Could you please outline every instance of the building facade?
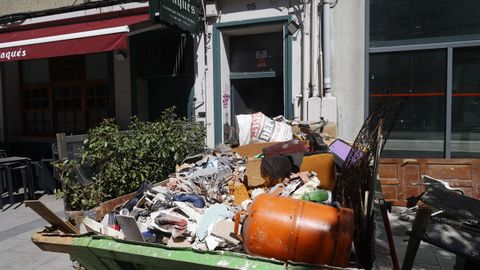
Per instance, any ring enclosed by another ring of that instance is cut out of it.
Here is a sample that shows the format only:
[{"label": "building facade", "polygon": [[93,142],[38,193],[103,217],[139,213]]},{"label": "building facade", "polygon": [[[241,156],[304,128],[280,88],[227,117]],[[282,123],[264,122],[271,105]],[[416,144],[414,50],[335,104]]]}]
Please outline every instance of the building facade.
[{"label": "building facade", "polygon": [[478,74],[480,67],[479,18],[480,2],[463,0],[454,2],[440,1],[390,1],[370,0],[367,5],[369,17],[369,48],[368,105],[373,106],[381,100],[382,96],[392,95],[396,98],[408,97],[406,104],[400,113],[383,152],[384,159],[380,171],[385,194],[397,204],[405,204],[408,197],[419,195],[424,189],[419,180],[422,174],[448,180],[451,186],[462,188],[466,195],[480,198],[479,186],[480,182],[479,146],[480,100],[479,96],[480,80]]},{"label": "building facade", "polygon": [[[148,1],[90,1],[72,6],[64,1],[44,1],[39,6],[26,1],[4,2],[1,39],[4,49],[21,49],[22,44],[29,47],[43,45],[35,57],[29,48],[28,57],[14,57],[3,59],[3,107],[2,138],[4,142],[23,153],[33,149],[30,144],[47,144],[53,141],[56,132],[83,133],[106,117],[115,117],[122,128],[126,128],[133,114],[144,120],[153,120],[167,107],[176,106],[178,115],[189,117],[204,124],[207,130],[207,142],[210,147],[223,141],[237,114],[261,111],[271,117],[279,115],[298,120],[317,120],[323,117],[336,125],[340,137],[352,140],[362,123],[365,108],[362,99],[364,91],[365,39],[364,1],[323,2],[319,1],[273,1],[267,0],[247,1],[234,0],[230,1],[200,1],[200,32],[195,36],[171,26],[153,23],[148,20]],[[109,38],[113,30],[123,26],[122,37],[114,41]],[[57,45],[59,36],[66,45],[60,50],[47,50]],[[109,39],[107,46],[100,47],[100,38]],[[329,61],[323,61],[328,49]],[[37,40],[47,36],[47,41]],[[93,44],[95,48],[83,49]],[[87,46],[74,43],[86,42]]]},{"label": "building facade", "polygon": [[[197,121],[205,121],[208,132],[209,145],[214,145],[223,139],[227,127],[233,123],[233,117],[238,114],[260,111],[269,116],[283,115],[290,119],[315,121],[322,117],[337,125],[339,135],[352,141],[361,126],[364,114],[364,104],[358,96],[363,97],[364,87],[363,81],[365,57],[364,24],[364,1],[346,1],[342,3],[315,1],[232,1],[207,3],[207,10],[215,10],[206,14],[206,34],[199,36],[201,46],[197,47],[198,66],[196,84]],[[328,27],[329,35],[325,30],[324,10],[327,5],[329,12]],[[328,45],[329,65],[324,61],[326,49]],[[298,30],[289,30],[293,23],[298,24]],[[207,113],[205,120],[197,118],[203,112]]]},{"label": "building facade", "polygon": [[446,3],[436,1],[318,0],[209,0],[199,1],[199,33],[192,35],[168,24],[152,23],[149,16],[148,1],[113,1],[106,1],[66,1],[1,1],[0,33],[1,93],[0,141],[14,154],[39,158],[50,155],[56,132],[83,133],[106,117],[115,117],[121,128],[127,128],[132,114],[143,120],[155,120],[166,107],[176,106],[177,113],[203,124],[207,131],[207,144],[212,146],[227,139],[236,115],[260,111],[269,116],[283,115],[290,119],[315,121],[323,117],[336,125],[338,137],[348,140],[354,139],[368,111],[384,97],[408,97],[386,144],[379,172],[385,196],[396,204],[404,205],[408,198],[424,191],[420,181],[422,173],[448,180],[452,186],[463,188],[468,196],[480,197],[479,99],[477,70],[480,66],[478,4],[466,0]]},{"label": "building facade", "polygon": [[41,5],[28,5],[29,1],[19,1],[15,7],[5,3],[7,12],[12,12],[1,17],[0,56],[2,75],[2,105],[1,140],[11,154],[27,156],[37,159],[51,157],[55,133],[83,134],[106,118],[114,117],[121,128],[126,129],[133,114],[144,120],[155,120],[163,109],[176,105],[179,116],[187,116],[193,113],[188,111],[193,90],[193,38],[177,29],[152,23],[148,13],[148,1],[93,1],[72,6],[61,1],[46,1]]}]

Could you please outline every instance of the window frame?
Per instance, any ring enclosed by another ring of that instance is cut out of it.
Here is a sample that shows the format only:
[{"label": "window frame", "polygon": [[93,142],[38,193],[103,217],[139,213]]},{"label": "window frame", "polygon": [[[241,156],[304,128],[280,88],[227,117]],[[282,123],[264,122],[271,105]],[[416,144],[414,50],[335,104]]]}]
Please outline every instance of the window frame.
[{"label": "window frame", "polygon": [[[95,106],[91,107],[87,106],[87,95],[88,87],[94,86],[95,87],[100,86],[105,88],[105,96],[102,97],[105,99],[105,107],[107,118],[110,113],[110,102],[108,93],[109,91],[109,85],[108,80],[82,80],[79,81],[47,83],[25,84],[22,83],[21,89],[22,93],[22,113],[23,115],[22,120],[23,132],[25,135],[36,136],[52,136],[59,132],[72,132],[72,131],[58,130],[58,121],[56,113],[61,111],[66,112],[70,111],[73,112],[81,111],[84,116],[84,121],[85,129],[73,131],[72,133],[80,132],[86,132],[92,125],[88,123],[88,113],[93,110],[98,111],[97,100],[95,94]],[[55,89],[66,87],[79,87],[81,92],[80,91],[81,104],[80,108],[72,108],[68,109],[64,108],[57,108],[55,105]],[[37,110],[35,109],[27,109],[25,105],[26,98],[24,93],[33,89],[48,89],[48,94],[49,104],[48,109]],[[46,112],[50,114],[50,132],[30,132],[27,125],[28,120],[27,117],[28,112],[35,112],[38,111]]]},{"label": "window frame", "polygon": [[[381,42],[370,42],[370,0],[366,0],[365,3],[365,59],[365,94],[364,92],[365,118],[368,114],[369,110],[370,72],[369,68],[370,60],[369,62],[370,55],[380,53],[387,53],[405,51],[432,50],[437,49],[444,49],[447,53],[447,68],[446,100],[445,117],[446,121],[445,126],[444,158],[448,159],[452,158],[451,142],[452,136],[452,114],[453,110],[452,105],[453,73],[453,50],[457,48],[468,47],[480,47],[480,36],[476,35],[470,35],[464,36],[465,40],[457,40],[451,37],[445,37],[418,39],[400,40]],[[470,38],[469,40],[465,38]]]}]

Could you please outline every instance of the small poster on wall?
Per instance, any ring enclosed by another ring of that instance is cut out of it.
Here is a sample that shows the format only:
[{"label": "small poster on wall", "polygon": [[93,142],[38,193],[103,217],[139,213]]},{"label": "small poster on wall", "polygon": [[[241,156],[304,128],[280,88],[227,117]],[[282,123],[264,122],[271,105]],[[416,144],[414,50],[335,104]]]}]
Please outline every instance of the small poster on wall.
[{"label": "small poster on wall", "polygon": [[268,52],[265,50],[261,50],[263,51],[256,51],[256,69],[259,70],[263,70],[267,68],[267,64]]}]

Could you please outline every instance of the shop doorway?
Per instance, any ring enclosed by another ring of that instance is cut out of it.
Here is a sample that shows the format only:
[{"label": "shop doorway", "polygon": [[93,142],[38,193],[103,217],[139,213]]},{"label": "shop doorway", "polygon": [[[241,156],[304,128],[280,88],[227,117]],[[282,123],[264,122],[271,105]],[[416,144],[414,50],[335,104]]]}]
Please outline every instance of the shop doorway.
[{"label": "shop doorway", "polygon": [[214,24],[213,30],[213,50],[214,76],[214,113],[215,143],[219,143],[225,140],[225,136],[235,124],[235,116],[239,114],[248,114],[260,111],[270,117],[282,115],[288,118],[293,117],[292,88],[292,36],[288,34],[287,27],[292,18],[288,16],[275,17]]},{"label": "shop doorway", "polygon": [[230,38],[230,79],[232,95],[232,106],[231,110],[233,116],[246,113],[261,112],[268,116],[273,117],[284,113],[283,99],[284,95],[283,74],[283,32],[279,31],[278,32],[232,36]]},{"label": "shop doorway", "polygon": [[153,121],[157,119],[166,108],[175,107],[175,113],[181,117],[191,117],[192,112],[191,103],[192,105],[194,79],[193,62],[193,44],[191,35],[172,29],[163,29],[144,33],[131,37],[132,65],[133,89],[135,89],[133,96],[133,107],[134,114],[138,115],[141,120],[148,121]]}]

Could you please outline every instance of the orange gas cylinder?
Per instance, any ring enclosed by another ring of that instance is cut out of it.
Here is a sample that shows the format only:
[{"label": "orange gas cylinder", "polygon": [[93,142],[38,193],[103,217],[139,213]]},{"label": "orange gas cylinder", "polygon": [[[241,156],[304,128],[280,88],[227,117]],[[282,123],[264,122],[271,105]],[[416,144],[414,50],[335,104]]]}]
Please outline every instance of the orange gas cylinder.
[{"label": "orange gas cylinder", "polygon": [[238,236],[238,226],[241,214],[246,214],[241,232],[244,247],[248,254],[273,258],[284,261],[292,261],[317,264],[325,264],[343,267],[348,266],[352,242],[354,213],[351,209],[342,208],[338,210],[334,207],[295,199],[267,194],[260,194],[252,203],[247,212],[238,212],[235,218],[235,232]]}]

